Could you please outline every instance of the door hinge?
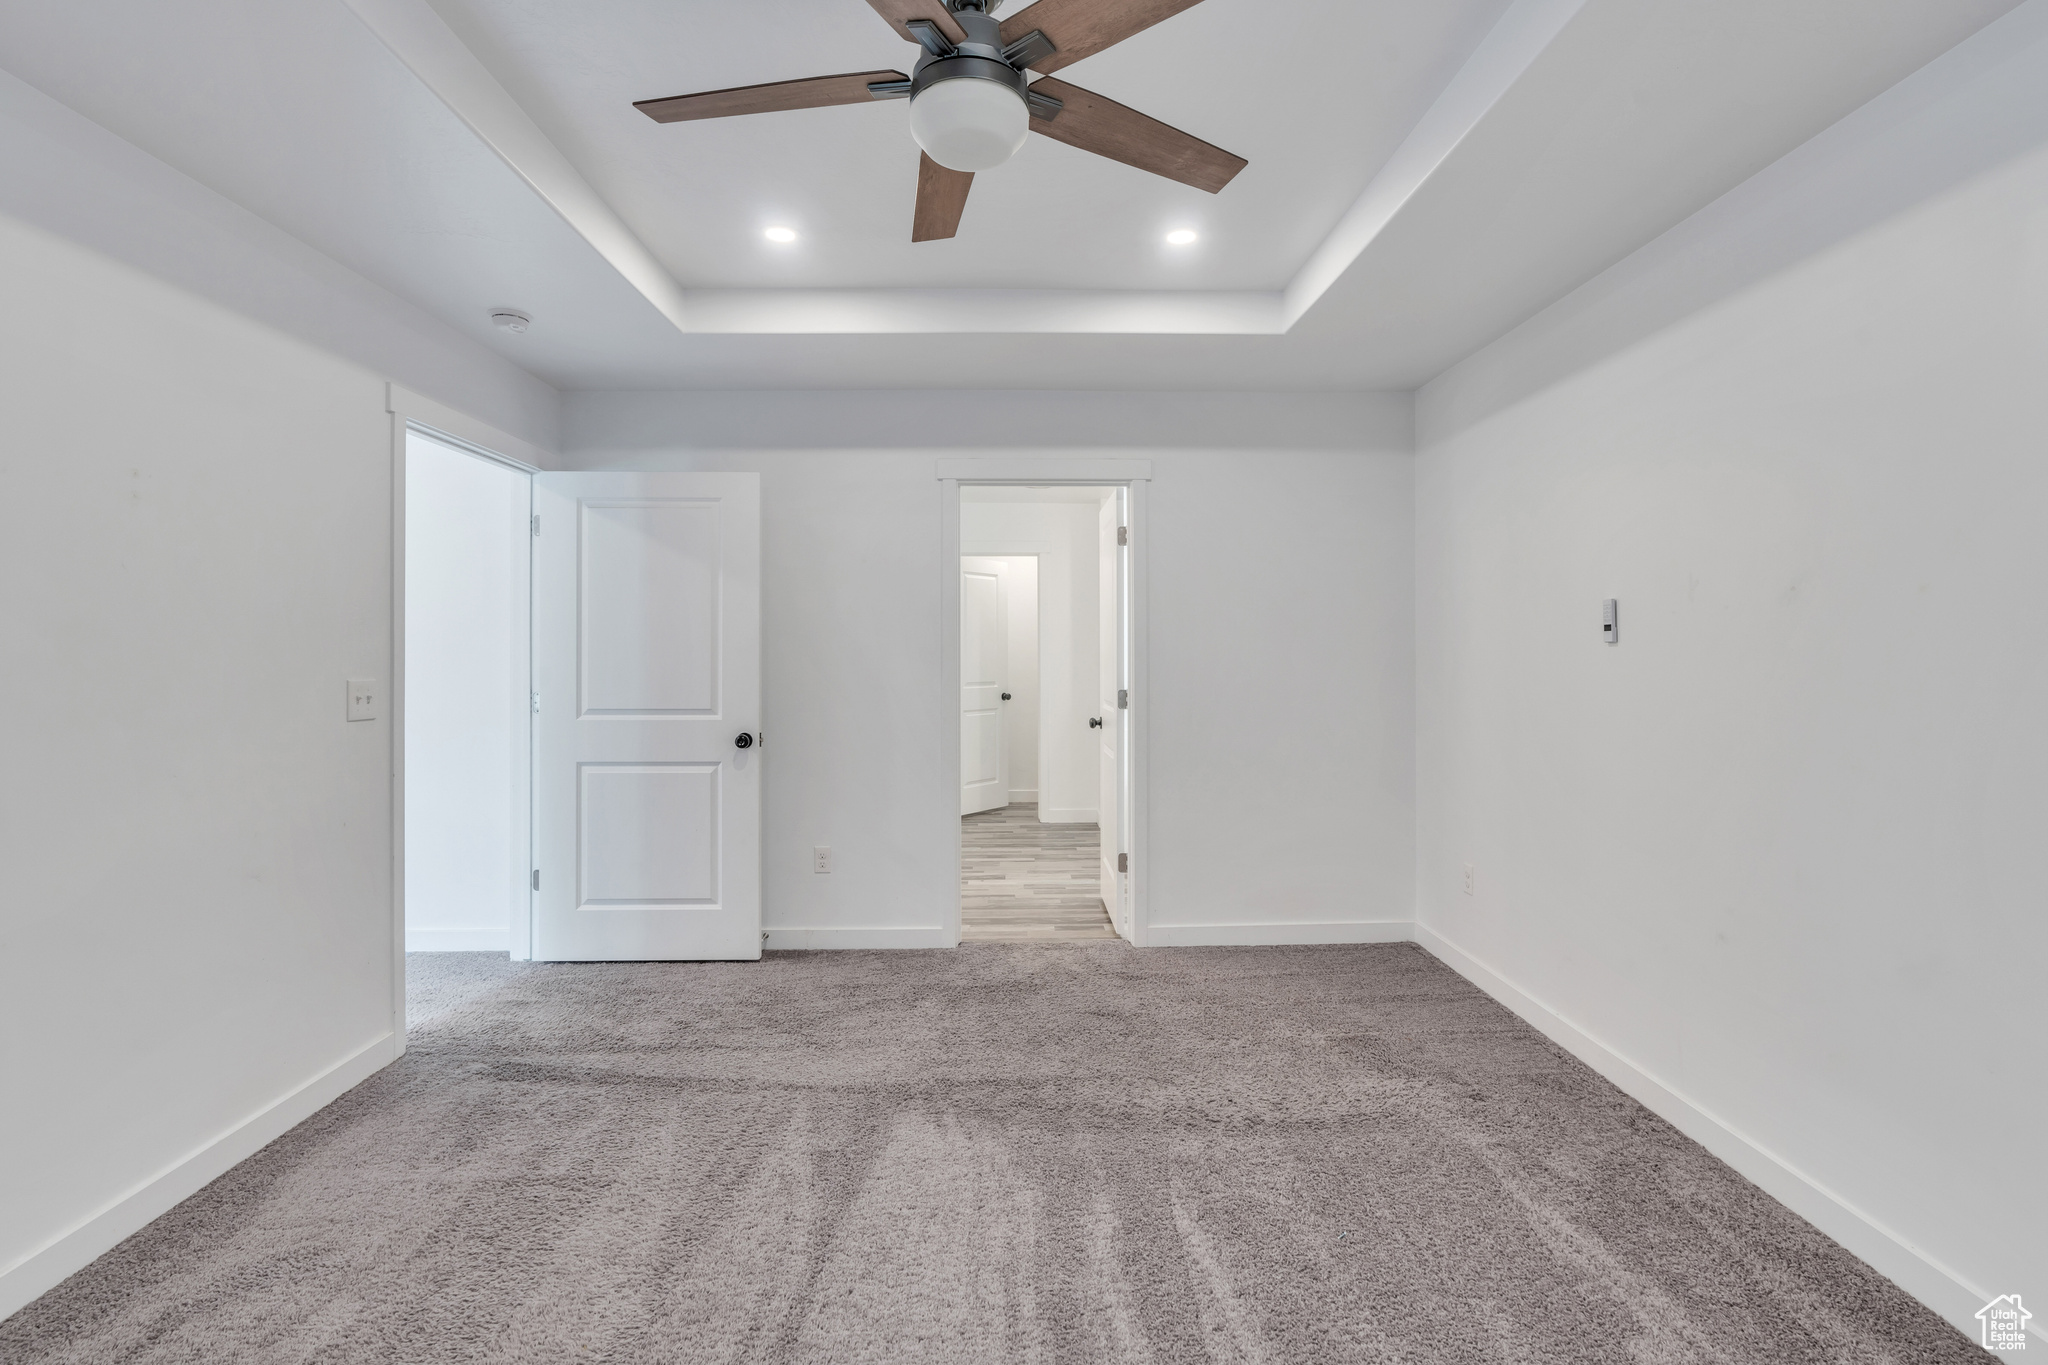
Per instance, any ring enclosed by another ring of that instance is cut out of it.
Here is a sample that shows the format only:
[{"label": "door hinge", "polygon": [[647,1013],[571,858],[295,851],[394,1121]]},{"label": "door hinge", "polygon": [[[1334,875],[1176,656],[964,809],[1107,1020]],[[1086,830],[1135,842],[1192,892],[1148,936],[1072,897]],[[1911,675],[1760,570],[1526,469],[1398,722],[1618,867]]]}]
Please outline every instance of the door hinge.
[{"label": "door hinge", "polygon": [[531,712],[534,714],[540,714],[540,695],[537,690],[531,693]]},{"label": "door hinge", "polygon": [[1117,529],[1117,544],[1120,546],[1129,546],[1129,526],[1119,526]]},{"label": "door hinge", "polygon": [[1128,709],[1129,705],[1129,694],[1127,689],[1119,689],[1117,696],[1117,705],[1119,709]]},{"label": "door hinge", "polygon": [[1128,873],[1129,869],[1129,857],[1128,853],[1120,852],[1117,856],[1117,871],[1120,873]]},{"label": "door hinge", "polygon": [[540,870],[534,869],[531,874],[531,889],[537,892],[540,888]]},{"label": "door hinge", "polygon": [[531,520],[531,532],[534,537],[538,537],[541,533],[541,519],[538,513],[532,515]]}]

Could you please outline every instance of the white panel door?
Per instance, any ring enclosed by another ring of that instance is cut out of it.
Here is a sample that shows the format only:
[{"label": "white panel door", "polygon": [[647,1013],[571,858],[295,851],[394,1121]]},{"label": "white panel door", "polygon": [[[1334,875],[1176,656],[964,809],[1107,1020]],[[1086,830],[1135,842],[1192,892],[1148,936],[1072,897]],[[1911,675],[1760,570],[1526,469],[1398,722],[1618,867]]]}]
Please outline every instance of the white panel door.
[{"label": "white panel door", "polygon": [[544,473],[534,477],[533,629],[534,675],[534,958],[553,961],[757,959],[761,953],[759,510],[758,474]]},{"label": "white panel door", "polygon": [[1117,933],[1130,937],[1126,875],[1118,871],[1120,857],[1126,851],[1123,769],[1122,758],[1128,712],[1122,704],[1125,682],[1122,617],[1124,552],[1119,544],[1119,529],[1123,524],[1121,490],[1116,490],[1104,501],[1098,519],[1098,548],[1100,714],[1105,720],[1100,732],[1098,810],[1101,854],[1101,898]]},{"label": "white panel door", "polygon": [[962,711],[962,815],[998,808],[1008,804],[1008,781],[1002,700],[1007,677],[1008,629],[1007,565],[997,558],[962,557]]}]

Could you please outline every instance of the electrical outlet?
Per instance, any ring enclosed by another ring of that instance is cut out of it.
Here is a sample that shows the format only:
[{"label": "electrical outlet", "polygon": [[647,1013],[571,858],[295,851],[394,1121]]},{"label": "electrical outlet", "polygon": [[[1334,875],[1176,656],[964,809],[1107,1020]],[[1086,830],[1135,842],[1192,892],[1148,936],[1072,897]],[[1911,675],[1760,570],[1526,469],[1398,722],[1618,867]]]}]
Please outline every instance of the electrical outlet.
[{"label": "electrical outlet", "polygon": [[347,702],[346,719],[350,722],[373,720],[377,718],[379,689],[375,679],[358,679],[346,680]]},{"label": "electrical outlet", "polygon": [[832,849],[827,846],[813,846],[813,868],[815,874],[829,874],[832,870]]},{"label": "electrical outlet", "polygon": [[1463,893],[1467,896],[1475,896],[1476,870],[1476,865],[1466,862],[1463,866]]}]

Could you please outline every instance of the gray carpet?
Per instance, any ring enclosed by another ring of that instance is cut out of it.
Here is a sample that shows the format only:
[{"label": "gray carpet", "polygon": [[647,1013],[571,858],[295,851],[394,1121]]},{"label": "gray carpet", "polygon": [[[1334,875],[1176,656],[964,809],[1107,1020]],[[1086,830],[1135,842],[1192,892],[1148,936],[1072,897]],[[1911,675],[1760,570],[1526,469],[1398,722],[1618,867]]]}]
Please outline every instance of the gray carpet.
[{"label": "gray carpet", "polygon": [[1731,1362],[1947,1362],[1991,1357],[1414,947],[1140,950],[1104,945],[984,945],[951,952],[770,955],[762,964],[517,966],[482,954],[412,958],[416,1029],[408,1055],[0,1327],[5,1362],[932,1362]]}]

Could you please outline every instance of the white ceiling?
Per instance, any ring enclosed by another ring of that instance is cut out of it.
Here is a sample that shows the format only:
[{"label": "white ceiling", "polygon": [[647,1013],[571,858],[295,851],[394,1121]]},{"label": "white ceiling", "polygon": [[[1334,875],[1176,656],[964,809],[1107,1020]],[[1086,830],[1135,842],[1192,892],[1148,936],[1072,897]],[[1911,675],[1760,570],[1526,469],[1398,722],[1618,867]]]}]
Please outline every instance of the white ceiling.
[{"label": "white ceiling", "polygon": [[[606,337],[606,348],[621,354],[668,344],[674,328],[410,74],[339,0],[182,0],[174,5],[138,0],[0,0],[0,63],[20,78],[260,216],[557,383],[585,364],[583,337]],[[548,323],[511,347],[487,322],[491,308],[522,307]]]},{"label": "white ceiling", "polygon": [[[958,240],[913,246],[906,241],[915,162],[899,102],[663,126],[644,119],[629,101],[703,88],[905,64],[913,55],[859,0],[620,0],[600,6],[509,0],[292,0],[0,0],[0,65],[111,130],[556,383],[569,388],[1403,388],[1424,381],[1661,232],[2016,4],[2016,0],[1431,0],[1296,0],[1282,30],[1259,0],[1210,0],[1060,74],[1250,158],[1240,178],[1214,198],[1037,137],[1014,163],[979,177]],[[538,192],[533,153],[486,142],[407,63],[360,22],[350,6],[438,15],[517,105],[612,230]],[[1393,182],[1459,99],[1468,116],[1409,179]],[[487,313],[511,305],[535,316],[525,336],[495,333]],[[1130,300],[1160,300],[1146,335],[1119,331]],[[1183,223],[1206,234],[1194,252],[1169,254],[1158,238]],[[795,250],[770,249],[758,233],[772,219],[803,231]],[[1326,288],[1300,292],[1309,260],[1337,259]],[[1230,335],[1229,311],[1279,320]],[[1306,310],[1287,327],[1282,293],[1292,281]],[[1361,231],[1355,202],[1390,206]],[[648,260],[631,284],[614,262]],[[1505,45],[1518,24],[1540,36]]]},{"label": "white ceiling", "polygon": [[[1284,286],[1506,6],[1506,0],[1292,0],[1284,33],[1266,3],[1211,0],[1059,73],[1061,79],[1115,99],[1248,158],[1251,165],[1216,196],[1035,136],[1007,166],[977,176],[958,238],[914,245],[909,236],[918,157],[902,101],[659,125],[630,106],[634,99],[851,71],[908,68],[916,53],[861,0],[765,5],[759,0],[626,0],[602,6],[564,6],[556,0],[431,0],[437,10],[685,286],[1276,290]],[[803,240],[793,248],[771,247],[760,232],[774,222],[798,228]],[[1163,233],[1184,225],[1204,234],[1195,250],[1167,249]]]}]

